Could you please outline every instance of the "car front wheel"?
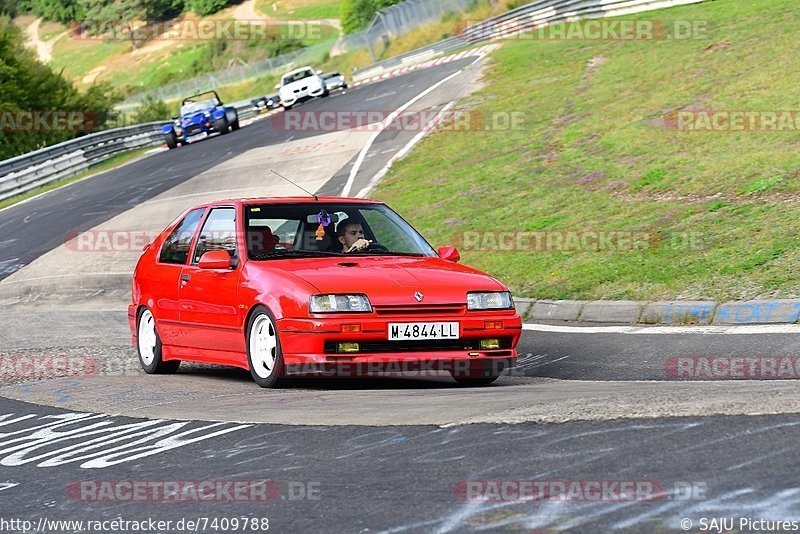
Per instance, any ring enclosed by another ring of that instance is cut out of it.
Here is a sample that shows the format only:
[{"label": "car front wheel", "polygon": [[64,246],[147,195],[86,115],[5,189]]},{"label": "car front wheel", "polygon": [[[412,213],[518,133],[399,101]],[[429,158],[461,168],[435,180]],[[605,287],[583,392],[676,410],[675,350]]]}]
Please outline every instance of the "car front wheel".
[{"label": "car front wheel", "polygon": [[224,116],[223,118],[215,120],[214,125],[215,129],[222,134],[227,134],[229,130],[229,125],[227,120]]},{"label": "car front wheel", "polygon": [[165,140],[167,145],[169,149],[172,149],[177,148],[178,144],[177,136],[174,132],[170,132],[165,135]]},{"label": "car front wheel", "polygon": [[162,344],[156,329],[155,320],[151,311],[144,307],[139,314],[137,333],[137,350],[142,368],[147,374],[167,374],[176,372],[180,364],[179,360],[164,361],[162,358]]},{"label": "car front wheel", "polygon": [[266,307],[258,306],[253,313],[248,323],[247,334],[247,349],[249,369],[254,380],[260,387],[265,388],[277,387],[284,373],[284,365],[281,345],[276,325],[275,319]]}]

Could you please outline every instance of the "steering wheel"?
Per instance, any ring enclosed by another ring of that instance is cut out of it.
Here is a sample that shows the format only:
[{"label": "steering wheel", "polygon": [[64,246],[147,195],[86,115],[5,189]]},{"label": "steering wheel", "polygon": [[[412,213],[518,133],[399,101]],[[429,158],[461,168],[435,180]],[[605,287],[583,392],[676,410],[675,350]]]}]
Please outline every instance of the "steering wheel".
[{"label": "steering wheel", "polygon": [[388,252],[388,248],[376,242],[372,242],[366,250],[368,251],[371,250],[383,251]]}]

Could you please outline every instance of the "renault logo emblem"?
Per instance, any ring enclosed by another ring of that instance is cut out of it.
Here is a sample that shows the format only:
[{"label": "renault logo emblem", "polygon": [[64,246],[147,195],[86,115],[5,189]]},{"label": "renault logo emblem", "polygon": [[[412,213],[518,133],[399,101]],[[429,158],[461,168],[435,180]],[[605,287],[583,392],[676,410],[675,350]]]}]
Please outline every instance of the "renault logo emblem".
[{"label": "renault logo emblem", "polygon": [[418,291],[414,293],[414,298],[419,302],[421,302],[423,300],[424,296],[421,292]]}]

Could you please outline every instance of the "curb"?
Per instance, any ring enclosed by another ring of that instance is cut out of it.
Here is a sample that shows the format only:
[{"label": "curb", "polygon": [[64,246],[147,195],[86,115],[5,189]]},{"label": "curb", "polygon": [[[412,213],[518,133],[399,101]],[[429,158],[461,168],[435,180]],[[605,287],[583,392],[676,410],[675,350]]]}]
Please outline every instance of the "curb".
[{"label": "curb", "polygon": [[710,301],[606,301],[540,300],[514,297],[515,307],[525,322],[532,323],[540,321],[618,324],[667,325],[742,325],[769,324],[797,324],[800,317],[800,299],[759,300],[718,302]]},{"label": "curb", "polygon": [[469,57],[483,57],[501,46],[501,44],[495,43],[443,56],[412,65],[398,67],[392,70],[349,84],[353,88],[401,75],[414,71],[440,65],[446,63]]}]

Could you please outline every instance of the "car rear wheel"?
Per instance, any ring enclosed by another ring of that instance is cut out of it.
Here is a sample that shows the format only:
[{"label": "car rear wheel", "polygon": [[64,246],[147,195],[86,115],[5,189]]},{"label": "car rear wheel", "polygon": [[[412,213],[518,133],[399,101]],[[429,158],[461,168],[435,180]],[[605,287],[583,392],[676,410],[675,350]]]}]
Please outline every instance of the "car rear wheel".
[{"label": "car rear wheel", "polygon": [[247,338],[248,363],[251,374],[255,382],[262,388],[270,388],[278,386],[280,380],[284,373],[284,365],[280,340],[274,318],[267,308],[263,306],[258,306],[253,313],[248,323]]},{"label": "car rear wheel", "polygon": [[170,132],[165,135],[165,140],[167,145],[169,149],[172,149],[177,148],[178,144],[177,137],[175,133],[174,132]]},{"label": "car rear wheel", "polygon": [[222,134],[227,134],[229,131],[229,126],[227,118],[223,117],[223,118],[215,120],[214,125],[215,129]]},{"label": "car rear wheel", "polygon": [[234,131],[239,129],[240,127],[239,118],[237,117],[235,121],[232,123],[231,127]]},{"label": "car rear wheel", "polygon": [[139,315],[137,333],[137,350],[142,368],[147,374],[167,374],[176,372],[180,364],[179,360],[162,361],[162,344],[157,332],[153,315],[149,309],[143,308]]}]

